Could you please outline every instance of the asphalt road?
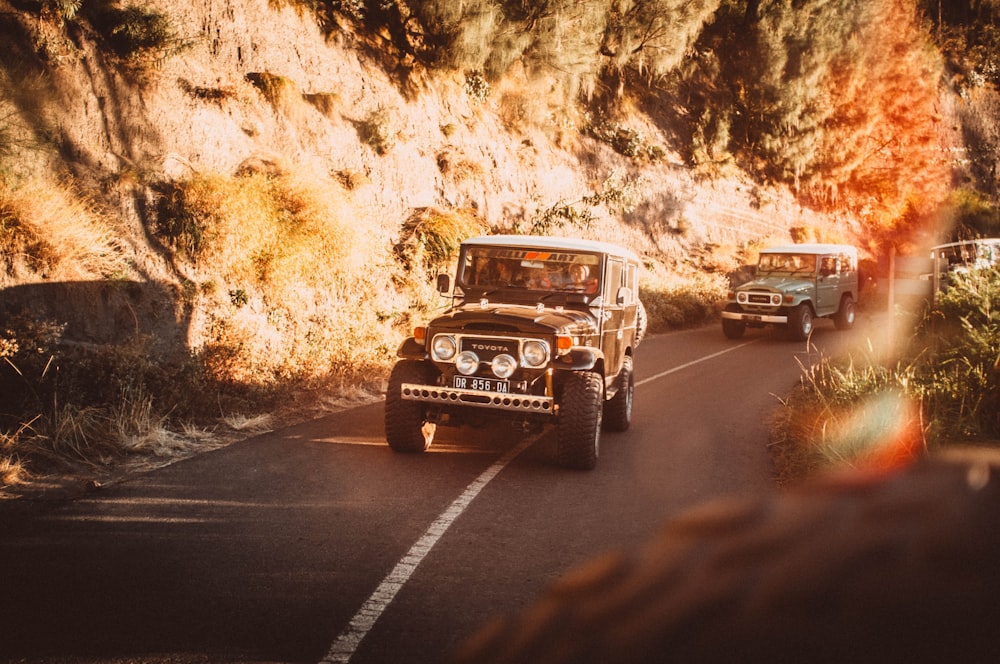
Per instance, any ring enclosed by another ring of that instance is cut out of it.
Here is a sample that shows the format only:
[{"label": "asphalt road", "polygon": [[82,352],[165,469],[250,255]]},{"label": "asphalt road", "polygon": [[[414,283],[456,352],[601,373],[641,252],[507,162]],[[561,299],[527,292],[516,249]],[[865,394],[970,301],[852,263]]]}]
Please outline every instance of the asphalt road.
[{"label": "asphalt road", "polygon": [[396,455],[383,443],[380,402],[237,443],[65,502],[0,501],[0,662],[438,662],[492,616],[522,608],[559,575],[602,552],[644,541],[669,517],[690,506],[725,495],[757,493],[771,488],[767,418],[800,375],[801,365],[879,331],[861,317],[854,331],[842,334],[827,321],[818,321],[811,350],[766,331],[751,331],[740,341],[726,340],[717,326],[649,337],[637,352],[633,428],[622,434],[604,434],[596,471],[570,472],[553,464],[551,431],[527,435],[507,427],[440,430],[431,453]]}]

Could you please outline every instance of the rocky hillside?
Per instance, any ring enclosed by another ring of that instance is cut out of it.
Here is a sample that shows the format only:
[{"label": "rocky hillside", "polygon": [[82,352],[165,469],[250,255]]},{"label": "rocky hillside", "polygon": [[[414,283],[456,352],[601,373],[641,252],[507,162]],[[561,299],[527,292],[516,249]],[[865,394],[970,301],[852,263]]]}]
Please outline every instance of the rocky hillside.
[{"label": "rocky hillside", "polygon": [[[618,241],[645,257],[647,291],[695,285],[709,302],[755,242],[792,238],[851,239],[851,223],[831,224],[781,188],[760,186],[731,163],[693,169],[679,156],[674,129],[648,100],[624,99],[605,134],[583,130],[581,113],[568,113],[554,84],[515,67],[493,84],[463,72],[423,69],[399,57],[387,58],[388,36],[345,22],[332,31],[299,3],[264,0],[183,0],[140,3],[0,0],[0,227],[3,346],[5,391],[21,410],[8,423],[15,428],[61,389],[85,403],[139,402],[160,413],[184,414],[193,400],[217,405],[219,396],[204,386],[256,388],[381,376],[402,336],[440,304],[430,285],[435,271],[446,267],[449,244],[471,233],[540,231]],[[66,353],[99,353],[111,342],[114,357],[97,360]],[[87,374],[68,379],[70,367],[92,367]],[[60,384],[52,383],[53,365],[64,367]],[[162,358],[179,360],[166,375]]]},{"label": "rocky hillside", "polygon": [[[232,175],[246,168],[283,168],[305,171],[349,183],[344,193],[358,224],[375,229],[387,245],[398,238],[402,224],[416,207],[473,208],[491,227],[508,228],[546,208],[594,193],[612,175],[643,179],[643,196],[635,213],[615,216],[601,209],[591,235],[627,242],[655,260],[710,245],[784,234],[790,224],[816,223],[783,192],[763,190],[737,174],[705,183],[671,155],[670,138],[637,111],[628,123],[648,144],[662,146],[665,156],[655,163],[637,163],[601,142],[567,130],[513,128],[504,115],[504,89],[481,100],[469,93],[463,75],[424,74],[404,85],[378,62],[378,40],[343,32],[328,39],[311,15],[266,0],[210,0],[206,2],[146,3],[169,20],[172,41],[135,64],[109,54],[100,34],[84,22],[64,23],[0,2],[5,35],[14,48],[7,55],[3,123],[19,171],[8,182],[40,177],[94,196],[128,246],[123,249],[137,279],[176,281],[178,269],[151,246],[148,235],[161,183],[205,173]],[[3,285],[32,281],[30,271],[8,271]],[[529,84],[514,75],[502,85],[514,91]],[[376,141],[371,135],[373,122],[383,136]]]}]

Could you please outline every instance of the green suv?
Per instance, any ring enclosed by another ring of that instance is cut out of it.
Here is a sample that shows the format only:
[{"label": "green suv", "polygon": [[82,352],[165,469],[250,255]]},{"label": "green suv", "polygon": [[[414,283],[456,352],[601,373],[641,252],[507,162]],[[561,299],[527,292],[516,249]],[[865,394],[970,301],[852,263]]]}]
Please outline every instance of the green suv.
[{"label": "green suv", "polygon": [[609,243],[553,237],[501,235],[469,239],[461,245],[454,283],[449,275],[439,275],[438,290],[452,300],[450,308],[401,344],[388,384],[385,405],[385,436],[390,447],[397,452],[422,452],[431,445],[437,425],[477,424],[487,419],[510,421],[521,425],[555,424],[557,431],[556,456],[563,466],[589,470],[596,465],[601,430],[623,431],[630,426],[634,391],[633,358],[645,330],[645,314],[638,297],[639,260],[633,252]]},{"label": "green suv", "polygon": [[769,248],[761,252],[754,279],[732,290],[722,313],[722,328],[726,337],[733,339],[742,337],[746,328],[772,325],[783,326],[794,340],[806,340],[812,332],[814,318],[832,318],[838,329],[850,329],[854,324],[859,285],[857,249],[853,246],[836,244],[802,244]]}]

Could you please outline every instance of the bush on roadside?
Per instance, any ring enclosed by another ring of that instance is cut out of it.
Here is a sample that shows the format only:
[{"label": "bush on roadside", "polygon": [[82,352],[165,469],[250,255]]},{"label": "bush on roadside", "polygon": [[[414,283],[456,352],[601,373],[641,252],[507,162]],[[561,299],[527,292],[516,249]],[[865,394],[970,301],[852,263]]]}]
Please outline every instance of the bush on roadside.
[{"label": "bush on roadside", "polygon": [[771,450],[780,479],[789,481],[828,468],[891,464],[954,444],[996,444],[1000,439],[1000,271],[988,270],[955,275],[952,284],[921,319],[899,358],[888,360],[871,353],[864,357],[826,358],[804,370],[801,384],[779,410],[773,423]]},{"label": "bush on roadside", "polygon": [[728,283],[724,275],[700,274],[686,279],[675,278],[668,280],[653,276],[640,285],[640,298],[645,306],[648,318],[648,330],[652,333],[699,325],[714,319],[718,314],[718,303],[725,299]]}]

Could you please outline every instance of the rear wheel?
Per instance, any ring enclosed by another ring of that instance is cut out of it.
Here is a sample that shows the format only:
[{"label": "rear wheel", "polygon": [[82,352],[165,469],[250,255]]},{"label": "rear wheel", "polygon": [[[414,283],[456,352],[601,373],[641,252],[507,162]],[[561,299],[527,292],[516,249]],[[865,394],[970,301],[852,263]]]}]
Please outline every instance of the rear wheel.
[{"label": "rear wheel", "polygon": [[423,452],[430,447],[436,428],[435,424],[426,420],[424,407],[422,403],[403,399],[401,386],[405,383],[432,384],[428,369],[424,363],[410,360],[402,360],[395,365],[389,378],[385,403],[385,433],[388,444],[395,452]]},{"label": "rear wheel", "polygon": [[595,468],[599,452],[599,443],[602,417],[603,379],[599,373],[587,371],[568,372],[562,386],[557,427],[557,445],[556,454],[558,462],[565,467],[574,469],[589,470]]},{"label": "rear wheel", "polygon": [[809,338],[813,328],[813,316],[811,307],[807,303],[802,303],[795,307],[791,312],[789,316],[787,326],[790,337],[794,340],[799,341],[803,341]]},{"label": "rear wheel", "polygon": [[845,294],[842,298],[839,309],[834,318],[836,328],[840,330],[848,330],[852,328],[854,324],[856,315],[855,308],[855,304],[853,299],[850,294]]},{"label": "rear wheel", "polygon": [[624,359],[622,368],[617,379],[617,392],[613,398],[604,402],[603,428],[608,431],[622,432],[628,429],[630,425],[633,404],[634,388],[633,357],[627,355]]}]

